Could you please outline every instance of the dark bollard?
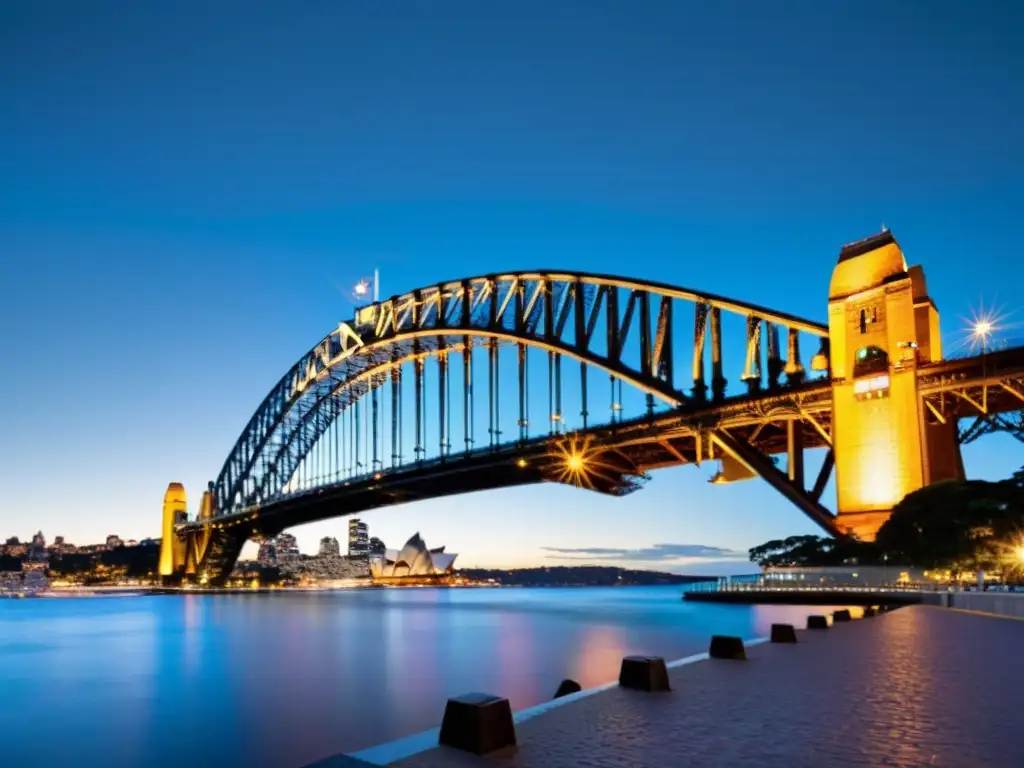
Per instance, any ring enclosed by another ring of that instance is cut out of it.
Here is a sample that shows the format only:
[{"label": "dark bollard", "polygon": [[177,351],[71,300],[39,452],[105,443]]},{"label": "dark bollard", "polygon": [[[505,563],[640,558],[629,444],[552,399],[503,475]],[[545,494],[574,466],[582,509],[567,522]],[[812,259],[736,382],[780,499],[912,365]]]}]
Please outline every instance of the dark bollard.
[{"label": "dark bollard", "polygon": [[711,638],[709,650],[709,656],[713,659],[746,660],[745,649],[741,638],[732,636],[722,636],[716,635]]},{"label": "dark bollard", "polygon": [[833,623],[840,622],[847,622],[851,621],[851,615],[849,609],[841,609],[833,612]]},{"label": "dark bollard", "polygon": [[865,618],[874,617],[876,614],[876,608],[868,606],[864,609],[863,616]]},{"label": "dark bollard", "polygon": [[582,689],[579,683],[571,679],[565,679],[560,684],[553,698],[557,699],[558,698],[580,692]]},{"label": "dark bollard", "polygon": [[623,657],[620,673],[619,682],[620,687],[649,692],[663,692],[671,690],[666,666],[663,658],[657,657],[635,656]]},{"label": "dark bollard", "polygon": [[771,628],[770,643],[797,643],[797,637],[793,625],[789,624],[772,624]]},{"label": "dark bollard", "polygon": [[515,730],[510,705],[507,699],[482,693],[470,693],[448,700],[439,734],[439,744],[479,755],[483,755],[516,744]]},{"label": "dark bollard", "polygon": [[829,628],[827,617],[822,615],[812,615],[807,617],[807,629],[827,629]]}]

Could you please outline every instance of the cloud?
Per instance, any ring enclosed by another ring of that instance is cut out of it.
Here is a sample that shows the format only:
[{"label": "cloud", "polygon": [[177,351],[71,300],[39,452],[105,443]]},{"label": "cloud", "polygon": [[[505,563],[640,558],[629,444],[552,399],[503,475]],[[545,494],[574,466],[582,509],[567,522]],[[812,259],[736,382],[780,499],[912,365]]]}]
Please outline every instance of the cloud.
[{"label": "cloud", "polygon": [[710,546],[694,544],[659,543],[649,547],[636,549],[591,547],[582,548],[540,547],[543,551],[548,552],[547,558],[569,560],[611,560],[644,562],[692,559],[720,560],[727,559],[746,559],[746,553]]}]

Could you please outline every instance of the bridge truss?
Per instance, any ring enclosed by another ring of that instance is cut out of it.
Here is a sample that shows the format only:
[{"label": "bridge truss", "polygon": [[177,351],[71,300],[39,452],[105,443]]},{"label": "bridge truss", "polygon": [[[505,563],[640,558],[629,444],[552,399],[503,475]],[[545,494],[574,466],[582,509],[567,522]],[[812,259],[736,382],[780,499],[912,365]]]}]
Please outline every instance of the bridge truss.
[{"label": "bridge truss", "polygon": [[[602,275],[540,271],[476,277],[429,286],[363,308],[302,356],[265,398],[238,439],[212,488],[218,518],[281,502],[315,488],[408,471],[432,462],[451,463],[476,453],[577,434],[596,449],[631,424],[642,425],[704,412],[741,393],[755,402],[760,394],[776,395],[802,387],[807,378],[800,357],[800,336],[809,336],[821,347],[828,343],[826,326],[762,307],[673,286]],[[764,461],[749,450],[773,431],[763,426],[752,439],[734,436],[726,426],[690,426],[696,443],[681,451],[676,438],[648,440],[648,454],[664,453],[654,461],[640,460],[601,491],[623,494],[633,489],[650,467],[729,454],[749,467]],[[811,443],[827,435],[827,424],[792,402],[800,420],[810,419]],[[733,346],[740,388],[729,389],[723,348]],[[830,514],[808,495],[815,516]],[[801,445],[801,433],[789,440]]]},{"label": "bridge truss", "polygon": [[[811,381],[801,361],[801,336],[819,345],[810,369],[828,371],[827,327],[788,314],[684,288],[603,275],[538,271],[476,277],[430,286],[361,308],[299,359],[261,402],[210,487],[212,515],[179,527],[192,555],[186,570],[209,584],[224,583],[246,538],[272,535],[294,525],[419,499],[538,482],[561,482],[616,496],[636,491],[654,469],[717,460],[724,480],[760,475],[827,532],[840,536],[834,515],[819,501],[833,470],[831,384],[826,375]],[[959,436],[966,443],[995,428],[1020,434],[1020,409],[1024,402],[1024,349],[918,367],[919,392],[930,418],[967,424]],[[811,483],[804,473],[804,450],[825,448],[822,468]]]},{"label": "bridge truss", "polygon": [[951,360],[921,368],[919,380],[919,391],[930,419],[943,424],[953,419],[958,425],[958,438],[962,444],[969,444],[983,436],[997,432],[1005,432],[1024,444],[1024,351],[1021,347],[983,354],[962,360]]}]

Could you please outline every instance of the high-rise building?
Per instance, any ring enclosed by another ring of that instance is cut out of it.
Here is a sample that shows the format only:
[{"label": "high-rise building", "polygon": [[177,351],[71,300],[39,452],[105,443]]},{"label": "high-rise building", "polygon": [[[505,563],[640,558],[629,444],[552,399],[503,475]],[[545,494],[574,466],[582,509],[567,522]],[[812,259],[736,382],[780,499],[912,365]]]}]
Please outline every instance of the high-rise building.
[{"label": "high-rise building", "polygon": [[48,554],[46,546],[46,538],[40,530],[33,538],[28,551],[28,560],[36,562],[48,560]]},{"label": "high-rise building", "polygon": [[108,550],[112,550],[124,546],[123,540],[116,534],[111,534],[106,539],[106,546]]},{"label": "high-rise building", "polygon": [[281,533],[274,539],[275,560],[280,564],[298,559],[300,553],[298,548],[296,539],[293,535],[286,533]]},{"label": "high-rise building", "polygon": [[384,542],[380,538],[374,537],[369,538],[369,552],[370,556],[384,555],[386,552],[386,547]]},{"label": "high-rise building", "polygon": [[319,556],[340,556],[340,545],[337,539],[333,537],[324,537],[320,540],[319,551]]},{"label": "high-rise building", "polygon": [[350,519],[349,524],[348,551],[349,557],[364,558],[368,558],[369,554],[369,544],[368,527],[366,523],[358,519]]},{"label": "high-rise building", "polygon": [[301,564],[300,554],[295,537],[287,533],[280,533],[274,541],[275,563],[282,575],[294,575]]},{"label": "high-rise building", "polygon": [[269,539],[265,539],[260,544],[257,557],[257,562],[262,565],[267,566],[273,565],[276,559],[276,554],[273,540]]}]

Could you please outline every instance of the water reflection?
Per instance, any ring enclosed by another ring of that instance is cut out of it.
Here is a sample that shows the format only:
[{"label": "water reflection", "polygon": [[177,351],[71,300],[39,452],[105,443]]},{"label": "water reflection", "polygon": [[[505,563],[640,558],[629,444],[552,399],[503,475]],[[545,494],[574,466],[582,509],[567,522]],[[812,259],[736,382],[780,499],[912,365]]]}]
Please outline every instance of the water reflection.
[{"label": "water reflection", "polygon": [[612,626],[595,626],[586,629],[583,633],[574,671],[573,678],[585,688],[593,687],[608,681],[608,670],[613,669],[617,671],[623,657],[630,654],[626,651],[625,632]]},{"label": "water reflection", "polygon": [[[710,634],[765,635],[774,620],[803,625],[806,615],[830,609],[699,605],[682,602],[676,587],[608,589],[359,590],[331,593],[15,601],[0,606],[0,694],[18,705],[5,710],[5,732],[19,735],[5,744],[4,764],[51,765],[82,762],[83,755],[103,756],[102,765],[145,765],[157,768],[239,765],[255,768],[302,765],[339,752],[352,751],[438,725],[448,696],[478,690],[506,695],[517,710],[549,700],[562,678],[574,678],[587,688],[616,679],[622,655],[646,653],[673,659],[706,650]],[[60,724],[60,739],[51,737],[55,722]]]}]

